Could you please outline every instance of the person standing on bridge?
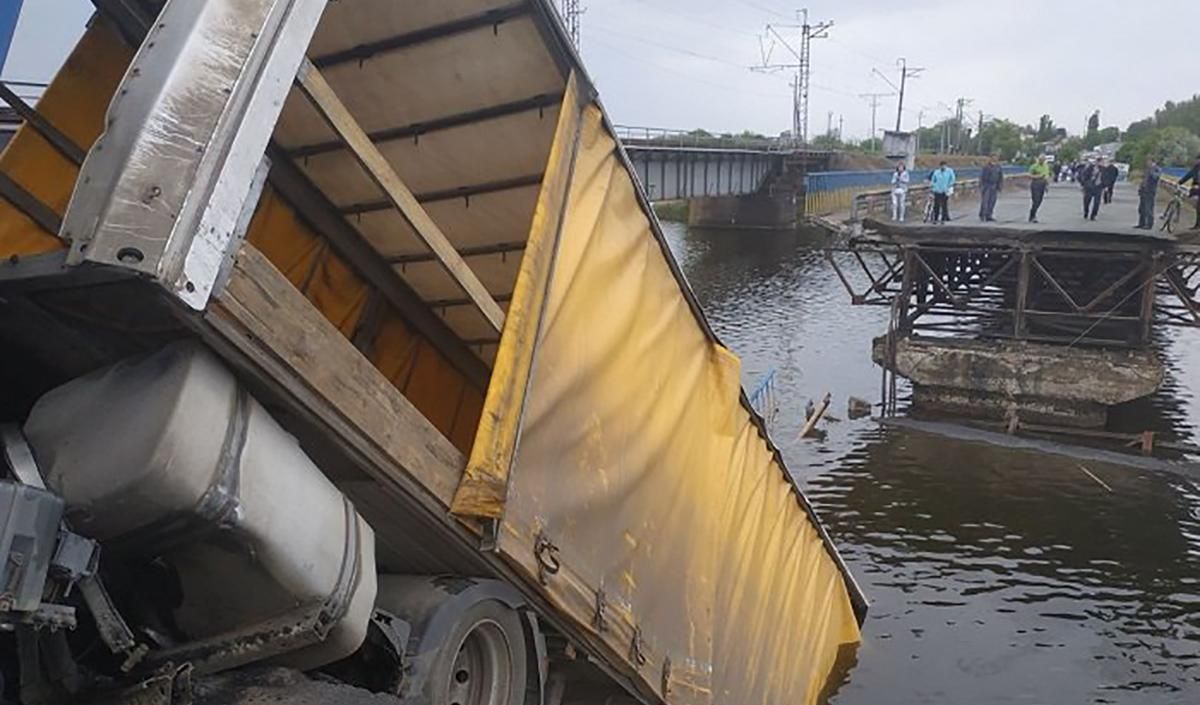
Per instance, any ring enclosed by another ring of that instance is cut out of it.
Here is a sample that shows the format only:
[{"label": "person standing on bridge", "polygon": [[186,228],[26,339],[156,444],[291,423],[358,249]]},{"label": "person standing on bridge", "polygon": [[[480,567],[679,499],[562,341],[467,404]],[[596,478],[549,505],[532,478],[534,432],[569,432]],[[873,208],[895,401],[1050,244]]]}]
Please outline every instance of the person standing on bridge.
[{"label": "person standing on bridge", "polygon": [[892,221],[904,221],[907,201],[907,194],[910,183],[910,175],[905,164],[902,162],[897,165],[892,177],[892,190],[891,194],[892,200]]},{"label": "person standing on bridge", "polygon": [[1137,229],[1149,230],[1153,229],[1154,219],[1154,207],[1159,181],[1161,177],[1161,169],[1154,159],[1149,159],[1146,168],[1145,174],[1139,186],[1139,217]]},{"label": "person standing on bridge", "polygon": [[940,223],[949,222],[950,218],[948,207],[949,199],[952,194],[956,179],[955,171],[948,166],[946,161],[941,161],[938,167],[930,176],[930,189],[934,198],[933,222]]},{"label": "person standing on bridge", "polygon": [[1032,202],[1028,220],[1031,223],[1038,223],[1037,215],[1046,193],[1051,173],[1044,156],[1039,156],[1029,169],[1031,196]]},{"label": "person standing on bridge", "polygon": [[1106,158],[1104,164],[1102,171],[1103,199],[1105,204],[1111,204],[1113,200],[1115,184],[1119,177],[1119,171],[1118,167]]},{"label": "person standing on bridge", "polygon": [[979,182],[981,197],[981,202],[979,216],[981,222],[995,222],[993,216],[998,196],[1003,186],[1003,171],[993,156],[989,157],[987,163],[981,171]]},{"label": "person standing on bridge", "polygon": [[1196,215],[1196,222],[1193,229],[1200,230],[1200,155],[1198,155],[1195,162],[1191,168],[1179,181],[1180,186],[1190,181],[1192,185],[1188,196],[1195,199]]},{"label": "person standing on bridge", "polygon": [[1102,167],[1094,161],[1088,163],[1080,173],[1079,182],[1083,190],[1083,215],[1086,220],[1096,221],[1104,191]]}]

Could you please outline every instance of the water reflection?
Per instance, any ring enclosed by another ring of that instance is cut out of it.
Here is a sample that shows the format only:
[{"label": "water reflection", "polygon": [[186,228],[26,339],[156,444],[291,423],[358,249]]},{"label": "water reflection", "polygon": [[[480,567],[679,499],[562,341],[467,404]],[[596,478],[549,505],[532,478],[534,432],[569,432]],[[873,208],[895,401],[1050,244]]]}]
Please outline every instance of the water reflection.
[{"label": "water reflection", "polygon": [[[717,331],[743,359],[747,385],[776,368],[781,409],[774,435],[874,604],[855,667],[831,701],[837,705],[892,703],[1200,703],[1200,489],[1185,479],[1094,462],[1086,465],[1111,491],[1090,478],[1074,459],[960,441],[845,419],[844,404],[849,394],[876,401],[880,376],[869,360],[868,340],[886,328],[887,310],[850,306],[840,284],[817,250],[819,235],[694,231],[667,225],[672,246]],[[1157,337],[1170,374],[1167,386],[1152,400],[1120,410],[1113,422],[1192,438],[1197,411],[1191,389],[1200,388],[1200,367],[1186,351],[1200,339],[1198,331],[1166,331]],[[833,392],[842,418],[821,441],[795,441],[806,400]]]}]

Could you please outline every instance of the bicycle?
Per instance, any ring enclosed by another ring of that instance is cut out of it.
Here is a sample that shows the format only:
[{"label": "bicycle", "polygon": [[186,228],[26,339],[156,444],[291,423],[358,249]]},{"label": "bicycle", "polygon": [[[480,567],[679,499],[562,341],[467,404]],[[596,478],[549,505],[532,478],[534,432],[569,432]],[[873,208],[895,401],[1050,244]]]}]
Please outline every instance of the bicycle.
[{"label": "bicycle", "polygon": [[926,198],[923,210],[923,223],[929,223],[933,221],[934,209],[934,197],[931,192]]},{"label": "bicycle", "polygon": [[1175,227],[1180,221],[1183,202],[1187,190],[1182,187],[1176,187],[1172,196],[1166,207],[1160,217],[1161,222],[1160,231],[1164,231],[1168,233],[1173,233]]}]

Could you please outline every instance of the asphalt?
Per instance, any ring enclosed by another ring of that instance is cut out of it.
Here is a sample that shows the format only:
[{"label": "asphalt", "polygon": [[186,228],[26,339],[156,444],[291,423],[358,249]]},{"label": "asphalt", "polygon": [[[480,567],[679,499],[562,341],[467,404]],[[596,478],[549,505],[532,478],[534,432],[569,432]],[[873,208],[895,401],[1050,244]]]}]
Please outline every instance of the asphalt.
[{"label": "asphalt", "polygon": [[[1114,200],[1110,205],[1102,203],[1096,221],[1083,218],[1083,193],[1078,184],[1069,182],[1050,183],[1039,213],[1037,225],[1028,222],[1031,197],[1029,188],[1024,185],[1006,187],[1000,196],[994,214],[995,222],[987,223],[978,221],[978,201],[951,204],[952,222],[956,228],[997,228],[1037,231],[1053,230],[1059,232],[1097,233],[1170,236],[1160,231],[1158,218],[1166,201],[1161,199],[1156,206],[1154,231],[1136,230],[1138,215],[1138,197],[1136,185],[1128,182],[1118,183],[1114,190]],[[1190,228],[1194,221],[1194,211],[1185,207],[1177,232]]]}]

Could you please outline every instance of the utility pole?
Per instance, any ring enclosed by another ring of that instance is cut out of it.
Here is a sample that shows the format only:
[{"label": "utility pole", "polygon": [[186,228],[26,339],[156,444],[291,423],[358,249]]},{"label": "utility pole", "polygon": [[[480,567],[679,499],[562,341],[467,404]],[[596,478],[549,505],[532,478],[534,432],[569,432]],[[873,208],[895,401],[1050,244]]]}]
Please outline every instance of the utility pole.
[{"label": "utility pole", "polygon": [[839,114],[838,129],[837,136],[839,141],[841,141],[843,136],[844,116]]},{"label": "utility pole", "polygon": [[954,143],[954,151],[962,153],[962,143],[964,120],[964,111],[967,106],[974,102],[974,100],[960,97],[956,102],[956,133]]},{"label": "utility pole", "polygon": [[924,109],[918,110],[918,128],[916,133],[915,148],[916,155],[920,156],[921,142],[921,132],[923,128],[923,123]]},{"label": "utility pole", "polygon": [[833,119],[834,111],[827,111],[827,130],[826,134],[831,137],[833,136]]},{"label": "utility pole", "polygon": [[[764,34],[760,39],[760,48],[762,55],[762,64],[751,69],[766,72],[792,69],[796,72],[793,84],[793,139],[802,144],[808,142],[808,127],[809,97],[811,70],[811,40],[829,37],[828,30],[833,26],[833,22],[810,24],[807,9],[797,11],[799,25],[767,25]],[[795,63],[772,63],[771,56],[777,44],[782,46],[795,58]],[[781,35],[779,29],[794,29],[800,31],[800,44],[798,50]]]},{"label": "utility pole", "polygon": [[901,57],[898,61],[898,65],[900,69],[900,82],[898,103],[896,125],[896,132],[901,131],[906,82],[908,78],[915,78],[926,69],[917,67],[908,67],[905,57]]},{"label": "utility pole", "polygon": [[580,46],[580,37],[581,17],[585,10],[580,5],[580,0],[560,0],[560,5],[559,10],[573,45],[578,52]]},{"label": "utility pole", "polygon": [[886,83],[895,91],[899,94],[897,111],[896,130],[897,132],[901,131],[904,100],[907,79],[917,77],[925,68],[907,67],[906,59],[902,58],[897,60],[897,64],[900,69],[900,83],[898,86],[889,79],[883,72],[876,68],[872,68],[872,72]]},{"label": "utility pole", "polygon": [[881,99],[893,95],[890,93],[864,93],[858,97],[868,100],[871,108],[871,141],[873,142],[876,136],[876,122],[877,110],[880,104]]},{"label": "utility pole", "polygon": [[984,112],[980,109],[978,116],[979,116],[978,123],[978,129],[976,135],[976,143],[977,145],[976,150],[977,154],[983,155],[983,144],[982,140],[984,123]]}]

